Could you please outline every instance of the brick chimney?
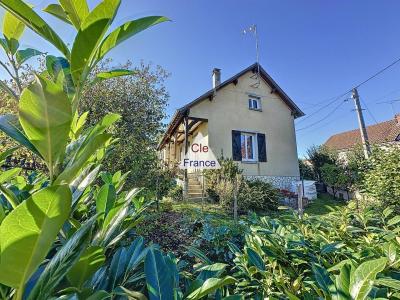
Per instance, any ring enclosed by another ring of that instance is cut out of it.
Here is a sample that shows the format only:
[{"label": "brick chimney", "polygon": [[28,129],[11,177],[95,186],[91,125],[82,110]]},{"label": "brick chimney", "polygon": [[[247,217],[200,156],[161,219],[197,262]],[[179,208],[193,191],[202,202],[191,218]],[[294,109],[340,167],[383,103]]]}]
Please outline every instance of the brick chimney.
[{"label": "brick chimney", "polygon": [[399,113],[395,115],[395,119],[398,125],[400,125],[400,113]]},{"label": "brick chimney", "polygon": [[214,90],[219,84],[220,86],[221,80],[221,69],[215,68],[213,69],[212,78],[212,86]]}]

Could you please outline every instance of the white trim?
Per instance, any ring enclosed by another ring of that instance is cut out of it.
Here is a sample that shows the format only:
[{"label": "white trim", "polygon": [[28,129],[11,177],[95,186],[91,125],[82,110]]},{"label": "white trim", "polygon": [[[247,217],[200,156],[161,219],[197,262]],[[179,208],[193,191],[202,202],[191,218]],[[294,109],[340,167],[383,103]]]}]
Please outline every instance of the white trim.
[{"label": "white trim", "polygon": [[[258,150],[257,137],[257,133],[246,131],[242,131],[240,132],[241,140],[241,148],[242,146],[242,136],[246,137],[245,138],[245,147],[246,157],[245,159],[242,154],[242,158],[242,162],[258,162]],[[253,158],[247,158],[248,154],[247,153],[247,141],[249,136],[253,137],[252,138],[252,146]],[[242,152],[242,147],[241,150]]]},{"label": "white trim", "polygon": [[[248,95],[247,100],[247,104],[249,109],[252,110],[258,111],[262,111],[261,99],[262,98],[251,95]],[[256,107],[255,108],[254,103],[256,103]]]}]

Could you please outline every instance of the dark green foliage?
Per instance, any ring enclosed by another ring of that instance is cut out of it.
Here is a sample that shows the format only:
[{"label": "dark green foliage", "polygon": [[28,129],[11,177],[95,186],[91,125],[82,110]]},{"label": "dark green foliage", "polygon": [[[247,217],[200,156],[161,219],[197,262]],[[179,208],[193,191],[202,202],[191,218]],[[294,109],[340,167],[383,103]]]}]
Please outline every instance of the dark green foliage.
[{"label": "dark green foliage", "polygon": [[339,164],[333,165],[335,164],[331,164],[325,163],[320,170],[321,170],[321,174],[323,182],[331,187],[333,191],[333,195],[335,198],[336,194],[337,189],[349,190],[351,182],[351,178],[348,173],[346,168],[343,166]]},{"label": "dark green foliage", "polygon": [[389,205],[395,205],[400,211],[400,149],[395,147],[385,150],[378,149],[374,149],[370,158],[367,164],[367,169],[365,170],[362,187],[363,192],[369,197],[376,200],[380,206],[385,207]]},{"label": "dark green foliage", "polygon": [[242,183],[239,190],[238,199],[238,205],[240,210],[245,212],[250,211],[261,211],[265,212],[267,211],[276,210],[278,206],[279,195],[279,191],[270,183],[264,181],[258,180],[247,180]]},{"label": "dark green foliage", "polygon": [[182,186],[178,185],[177,185],[171,189],[170,190],[168,194],[168,198],[169,197],[174,201],[182,201],[183,199],[183,190]]},{"label": "dark green foliage", "polygon": [[[168,76],[167,72],[159,66],[153,66],[142,63],[138,66],[134,66],[129,61],[116,68],[132,70],[131,75],[117,77],[96,82],[87,86],[84,90],[80,108],[81,112],[88,111],[88,124],[96,124],[106,113],[113,112],[120,114],[122,118],[113,129],[114,138],[119,138],[118,142],[113,149],[113,154],[105,165],[105,169],[113,173],[119,170],[126,172],[130,171],[127,182],[127,187],[138,186],[149,188],[154,193],[155,184],[154,179],[159,175],[157,154],[155,150],[160,136],[164,129],[163,121],[166,116],[166,107],[169,96],[164,85],[164,81]],[[93,72],[93,81],[95,74],[111,70],[111,60],[99,65]]]},{"label": "dark green foliage", "polygon": [[312,166],[304,160],[300,159],[298,161],[299,163],[300,175],[302,179],[309,180],[314,180],[316,179],[316,175],[314,171]]},{"label": "dark green foliage", "polygon": [[322,172],[321,168],[322,168],[324,164],[334,164],[337,160],[336,154],[323,146],[313,146],[308,149],[307,150],[307,159],[311,162],[315,174],[316,180],[321,181],[322,176]]}]

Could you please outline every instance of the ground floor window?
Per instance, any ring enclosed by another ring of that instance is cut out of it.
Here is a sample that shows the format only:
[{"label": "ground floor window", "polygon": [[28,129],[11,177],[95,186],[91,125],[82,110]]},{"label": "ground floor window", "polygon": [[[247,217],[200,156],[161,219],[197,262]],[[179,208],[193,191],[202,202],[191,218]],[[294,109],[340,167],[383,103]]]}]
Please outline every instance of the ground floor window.
[{"label": "ground floor window", "polygon": [[241,132],[241,148],[242,160],[245,161],[256,161],[256,135],[254,134]]}]

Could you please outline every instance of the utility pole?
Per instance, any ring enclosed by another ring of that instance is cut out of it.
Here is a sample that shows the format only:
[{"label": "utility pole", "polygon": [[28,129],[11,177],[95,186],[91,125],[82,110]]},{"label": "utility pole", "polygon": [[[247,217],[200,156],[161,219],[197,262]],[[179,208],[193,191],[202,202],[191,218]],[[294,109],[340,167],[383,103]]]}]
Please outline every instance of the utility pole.
[{"label": "utility pole", "polygon": [[357,113],[360,131],[362,143],[363,145],[364,155],[366,159],[368,159],[370,154],[370,148],[368,136],[362,111],[362,109],[360,103],[359,96],[357,88],[352,89],[352,97],[354,101],[355,106],[355,110]]}]

